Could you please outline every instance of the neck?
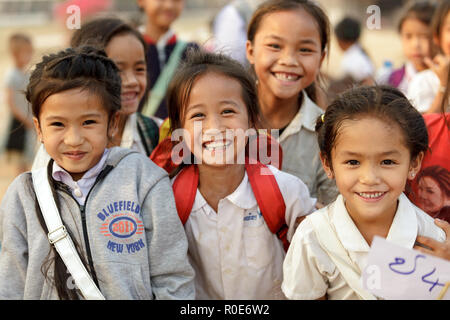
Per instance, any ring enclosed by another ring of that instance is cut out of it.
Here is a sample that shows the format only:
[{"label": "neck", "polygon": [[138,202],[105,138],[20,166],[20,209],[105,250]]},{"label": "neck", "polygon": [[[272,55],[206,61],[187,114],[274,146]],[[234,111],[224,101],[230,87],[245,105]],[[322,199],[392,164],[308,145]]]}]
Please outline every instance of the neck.
[{"label": "neck", "polygon": [[261,112],[263,116],[266,123],[265,125],[266,129],[280,129],[286,127],[293,119],[298,112],[300,108],[298,101],[298,95],[288,99],[280,99],[272,95],[267,95],[259,94],[259,101]]},{"label": "neck", "polygon": [[148,24],[147,23],[145,32],[153,41],[157,42],[161,37],[161,36],[165,34],[169,29],[155,26],[156,25]]},{"label": "neck", "polygon": [[349,214],[359,231],[366,241],[369,246],[371,245],[374,236],[378,236],[386,238],[388,234],[394,218],[396,209],[393,214],[386,214],[376,219],[365,219],[357,215],[353,214]]},{"label": "neck", "polygon": [[198,166],[199,172],[199,190],[209,205],[218,213],[218,205],[219,201],[234,192],[241,182],[245,174],[245,165],[236,165],[236,164],[217,167],[199,164]]}]

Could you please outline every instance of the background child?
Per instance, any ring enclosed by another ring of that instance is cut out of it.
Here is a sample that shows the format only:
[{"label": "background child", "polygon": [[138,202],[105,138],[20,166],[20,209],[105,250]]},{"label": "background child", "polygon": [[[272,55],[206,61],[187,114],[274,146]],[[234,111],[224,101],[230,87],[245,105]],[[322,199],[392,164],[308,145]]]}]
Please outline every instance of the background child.
[{"label": "background child", "polygon": [[[421,210],[413,205],[403,193],[407,179],[412,179],[420,168],[422,159],[428,143],[427,131],[422,116],[411,105],[404,95],[396,89],[387,87],[362,87],[346,92],[332,103],[327,110],[324,117],[318,120],[317,127],[322,162],[329,177],[334,178],[341,194],[333,204],[316,212],[305,219],[296,231],[284,263],[284,274],[283,291],[290,299],[359,299],[374,298],[359,286],[359,281],[372,240],[375,235],[383,237],[392,242],[413,249],[417,235],[426,236],[442,242],[445,238],[445,233],[433,223],[433,219]],[[324,244],[330,240],[341,249],[342,253],[337,254]]]},{"label": "background child", "polygon": [[[257,202],[255,187],[247,166],[237,160],[244,151],[248,156],[249,136],[243,144],[239,142],[247,130],[256,128],[259,119],[256,93],[253,81],[240,63],[225,56],[197,51],[192,55],[176,74],[169,87],[168,96],[169,115],[174,135],[177,129],[183,128],[183,140],[187,146],[188,155],[184,154],[185,159],[191,159],[192,154],[197,164],[183,163],[177,171],[178,175],[172,180],[175,191],[178,213],[183,216],[180,207],[186,200],[177,197],[176,185],[188,171],[197,170],[198,175],[188,183],[194,188],[182,190],[184,198],[193,189],[193,205],[189,208],[185,229],[189,244],[189,258],[195,271],[196,295],[198,299],[284,299],[281,289],[282,264],[285,254],[282,243],[276,234],[271,232],[267,216],[263,216],[261,203]],[[281,212],[288,242],[295,229],[297,219],[313,211],[315,200],[310,198],[307,187],[297,178],[268,165],[267,173],[274,178],[281,194],[279,201],[284,203],[286,212]],[[271,190],[269,184],[261,187]]]},{"label": "background child", "polygon": [[255,11],[248,28],[247,57],[256,75],[258,96],[261,111],[266,129],[278,129],[280,134],[279,141],[283,150],[283,157],[282,170],[298,177],[308,186],[311,196],[317,197],[319,202],[327,204],[334,200],[337,195],[337,190],[334,182],[327,179],[319,158],[319,149],[314,128],[315,119],[324,112],[315,103],[318,97],[315,82],[318,76],[320,67],[329,46],[329,24],[327,16],[317,5],[309,1],[294,0],[282,1],[267,1]]},{"label": "background child", "polygon": [[[137,112],[140,102],[145,99],[145,92],[147,84],[147,68],[145,54],[146,44],[139,32],[118,18],[100,18],[90,21],[75,32],[71,40],[71,46],[76,47],[82,45],[92,45],[105,51],[109,57],[114,61],[120,70],[121,82],[121,107],[117,133],[111,141],[112,145],[134,150],[149,156],[158,143],[159,137],[158,123],[162,120],[154,118],[148,118]],[[32,168],[37,168],[46,165],[49,159],[43,147],[40,147]]]},{"label": "background child", "polygon": [[[408,98],[412,99],[413,106],[417,108],[421,113],[436,113],[440,112],[443,99],[445,99],[445,91],[448,84],[448,75],[450,67],[450,0],[443,0],[436,9],[431,28],[432,30],[433,41],[439,48],[439,53],[432,59],[426,59],[424,60],[429,69],[418,73],[411,81],[408,91]],[[445,111],[449,110],[448,103],[445,107]]]},{"label": "background child", "polygon": [[339,47],[344,52],[340,65],[342,78],[349,77],[354,83],[363,84],[373,84],[373,79],[375,72],[375,68],[373,63],[366,52],[361,46],[359,42],[361,31],[361,25],[359,21],[351,17],[345,17],[335,27],[335,33]]},{"label": "background child", "polygon": [[33,157],[36,145],[32,122],[30,114],[29,106],[24,96],[23,91],[25,90],[29,80],[29,75],[27,72],[27,68],[31,60],[33,52],[32,41],[26,34],[17,33],[9,37],[9,48],[14,65],[5,77],[6,95],[6,101],[12,116],[8,131],[9,133],[5,148],[9,158],[13,161],[19,164],[18,172],[19,174],[27,170]]},{"label": "background child", "polygon": [[[187,43],[178,39],[171,27],[172,23],[178,18],[182,11],[184,6],[184,0],[137,0],[139,7],[144,11],[147,18],[145,26],[144,37],[148,47],[146,52],[148,75],[148,90],[150,91],[148,105],[143,104],[140,108],[145,115],[153,115],[164,120],[168,115],[165,100],[167,85],[180,61],[185,60],[186,52],[191,48],[198,48],[198,45],[194,43]],[[158,84],[158,79],[162,80]]]},{"label": "background child", "polygon": [[[87,270],[106,299],[185,299],[194,297],[193,272],[187,261],[187,244],[185,235],[178,218],[167,174],[142,155],[128,149],[116,148],[106,149],[110,138],[117,132],[118,111],[121,107],[120,90],[120,77],[115,63],[107,58],[103,51],[82,48],[66,50],[44,57],[33,72],[27,90],[27,99],[32,105],[34,125],[40,138],[52,159],[48,166],[49,181],[63,222]],[[21,175],[14,180],[4,197],[0,209],[0,237],[2,245],[0,256],[0,299],[77,299],[82,298],[71,280],[67,268],[47,237],[48,231],[37,202],[30,172]]]},{"label": "background child", "polygon": [[402,42],[403,52],[407,62],[401,67],[392,72],[388,79],[388,83],[402,91],[406,95],[412,78],[415,74],[428,68],[424,60],[428,58],[432,57],[432,41],[430,24],[435,10],[435,5],[431,3],[423,1],[424,2],[416,2],[409,6],[404,13],[399,21],[398,28]]}]

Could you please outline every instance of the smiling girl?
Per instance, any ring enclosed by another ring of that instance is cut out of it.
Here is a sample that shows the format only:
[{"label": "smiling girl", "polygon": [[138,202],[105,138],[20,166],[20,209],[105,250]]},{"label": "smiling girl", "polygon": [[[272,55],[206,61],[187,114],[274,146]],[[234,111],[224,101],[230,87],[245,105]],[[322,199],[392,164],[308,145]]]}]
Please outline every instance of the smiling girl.
[{"label": "smiling girl", "polygon": [[423,118],[400,91],[391,87],[362,87],[345,92],[329,106],[324,116],[318,119],[316,128],[320,147],[322,163],[329,178],[335,180],[341,194],[332,204],[308,216],[296,231],[284,263],[284,273],[283,292],[291,299],[370,299],[374,297],[360,287],[359,280],[362,271],[365,267],[369,249],[374,236],[381,236],[392,242],[407,248],[413,248],[417,235],[426,236],[442,242],[445,238],[445,233],[433,223],[433,219],[417,207],[413,205],[403,193],[407,180],[412,180],[420,168],[424,152],[427,148],[428,136]]}]

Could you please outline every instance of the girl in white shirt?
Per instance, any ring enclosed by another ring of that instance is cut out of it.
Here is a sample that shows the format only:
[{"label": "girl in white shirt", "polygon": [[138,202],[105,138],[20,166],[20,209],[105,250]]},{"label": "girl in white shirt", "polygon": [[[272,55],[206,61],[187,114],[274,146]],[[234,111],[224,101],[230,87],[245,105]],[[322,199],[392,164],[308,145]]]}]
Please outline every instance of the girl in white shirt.
[{"label": "girl in white shirt", "polygon": [[[442,242],[445,238],[445,233],[433,223],[433,219],[411,203],[403,193],[407,179],[412,179],[420,168],[423,156],[428,144],[427,130],[423,118],[399,90],[387,86],[380,87],[361,87],[347,91],[329,106],[324,116],[318,119],[316,127],[323,166],[329,178],[336,181],[340,194],[335,202],[307,217],[296,231],[284,263],[284,280],[282,288],[287,297],[291,299],[370,299],[374,297],[360,287],[359,280],[362,271],[365,267],[372,239],[376,235],[408,248],[413,248],[417,235],[426,236]],[[330,250],[329,240],[341,251]]]},{"label": "girl in white shirt", "polygon": [[[183,142],[176,144],[173,150],[182,150],[184,156],[182,164],[171,174],[178,212],[183,221],[181,208],[188,201],[193,201],[191,208],[187,209],[185,228],[189,244],[189,259],[195,271],[196,297],[200,299],[281,299],[285,298],[281,291],[282,265],[285,254],[282,241],[272,232],[263,208],[257,198],[248,160],[244,161],[245,156],[252,158],[252,144],[259,120],[258,107],[254,82],[239,63],[223,55],[201,52],[192,52],[187,61],[175,75],[169,87],[167,101],[172,129],[172,142],[181,137]],[[290,240],[295,230],[297,218],[301,218],[314,210],[315,199],[310,198],[306,185],[296,177],[280,171],[272,165],[266,165],[258,174],[274,177],[272,185],[266,184],[257,186],[260,191],[279,189],[280,197],[273,202],[285,207],[281,213],[285,225],[286,239]],[[186,181],[188,187],[177,193],[176,185],[189,170],[197,174]]]}]

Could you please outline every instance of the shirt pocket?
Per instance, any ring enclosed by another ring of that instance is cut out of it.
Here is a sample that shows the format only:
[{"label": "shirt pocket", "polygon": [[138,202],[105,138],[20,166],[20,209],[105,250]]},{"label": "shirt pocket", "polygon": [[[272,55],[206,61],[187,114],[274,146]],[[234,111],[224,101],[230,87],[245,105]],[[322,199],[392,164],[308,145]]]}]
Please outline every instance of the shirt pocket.
[{"label": "shirt pocket", "polygon": [[247,261],[248,266],[255,269],[259,269],[267,267],[273,260],[274,250],[273,235],[268,228],[264,221],[263,223],[255,226],[248,226],[244,227],[244,244]]}]

